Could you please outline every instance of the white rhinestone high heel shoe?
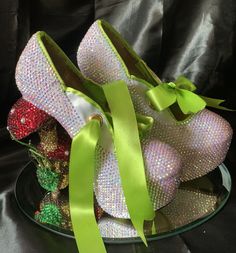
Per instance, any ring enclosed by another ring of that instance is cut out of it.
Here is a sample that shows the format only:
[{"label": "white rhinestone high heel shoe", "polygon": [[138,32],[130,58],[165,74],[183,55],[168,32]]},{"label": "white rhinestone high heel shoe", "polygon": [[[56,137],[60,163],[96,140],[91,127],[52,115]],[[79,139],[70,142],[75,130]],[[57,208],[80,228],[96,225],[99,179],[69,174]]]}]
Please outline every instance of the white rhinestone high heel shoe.
[{"label": "white rhinestone high heel shoe", "polygon": [[154,121],[154,125],[150,134],[152,138],[156,137],[160,140],[170,145],[174,148],[181,154],[182,162],[182,169],[181,180],[185,181],[201,177],[217,167],[224,160],[230,144],[232,136],[232,130],[228,122],[215,113],[205,109],[182,120],[177,120],[173,108],[167,109],[157,113],[150,105],[146,95],[147,91],[160,83],[160,81],[125,41],[121,37],[107,22],[98,19],[90,28],[80,44],[78,51],[78,65],[84,75],[100,84],[116,80],[123,80],[127,83],[133,102],[136,112],[145,115],[153,117]]},{"label": "white rhinestone high heel shoe", "polygon": [[[90,87],[94,87],[96,84],[84,78],[50,37],[43,32],[38,32],[32,36],[22,54],[17,65],[16,72],[16,83],[24,99],[28,101],[38,108],[46,112],[60,123],[72,138],[75,136],[86,123],[90,117],[95,115],[103,120],[102,135],[97,146],[96,159],[96,177],[94,189],[99,205],[109,214],[116,217],[129,218],[129,213],[125,201],[124,195],[121,184],[117,161],[114,151],[111,134],[109,131],[110,124],[105,114],[99,105],[91,98],[93,94],[88,91]],[[142,143],[143,154],[146,167],[146,175],[149,193],[155,210],[160,208],[170,202],[174,197],[177,188],[179,184],[180,166],[180,161],[179,156],[175,150],[169,146],[157,140],[152,135],[147,138],[143,138]]]}]

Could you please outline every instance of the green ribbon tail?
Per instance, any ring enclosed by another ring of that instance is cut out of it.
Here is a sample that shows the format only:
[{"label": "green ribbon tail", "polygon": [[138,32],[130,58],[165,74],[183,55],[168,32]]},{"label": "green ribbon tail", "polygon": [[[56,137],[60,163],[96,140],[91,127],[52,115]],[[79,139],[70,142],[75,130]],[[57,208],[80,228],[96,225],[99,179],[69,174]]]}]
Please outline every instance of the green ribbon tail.
[{"label": "green ribbon tail", "polygon": [[147,245],[146,239],[144,233],[143,226],[145,220],[154,220],[155,214],[149,195],[146,180],[145,170],[140,141],[136,116],[126,83],[122,81],[117,81],[103,86],[104,91],[111,113],[113,122],[114,134],[114,141],[115,151],[118,162],[122,186],[126,202],[132,223],[136,229],[138,234],[146,245]]},{"label": "green ribbon tail", "polygon": [[97,143],[101,133],[100,122],[96,119],[89,121],[73,139],[72,142],[69,169],[69,197],[70,211],[73,229],[77,245],[80,253],[97,252],[102,253],[106,253],[106,250],[98,228],[94,212],[94,199],[93,186],[95,170],[95,152]]},{"label": "green ribbon tail", "polygon": [[217,109],[228,111],[235,111],[235,110],[227,108],[227,107],[220,106],[221,103],[225,102],[225,100],[211,98],[203,96],[200,97],[206,102],[206,103],[208,107],[216,108]]}]

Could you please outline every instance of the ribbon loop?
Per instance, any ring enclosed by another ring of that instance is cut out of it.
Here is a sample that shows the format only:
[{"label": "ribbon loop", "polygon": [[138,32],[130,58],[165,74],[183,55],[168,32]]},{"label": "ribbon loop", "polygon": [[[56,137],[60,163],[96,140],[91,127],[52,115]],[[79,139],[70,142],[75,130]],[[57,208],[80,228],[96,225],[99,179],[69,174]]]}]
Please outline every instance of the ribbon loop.
[{"label": "ribbon loop", "polygon": [[177,97],[177,102],[181,110],[184,114],[191,114],[196,113],[204,109],[206,105],[206,103],[201,97],[194,93],[188,90],[183,89],[179,89],[176,95]]},{"label": "ribbon loop", "polygon": [[182,89],[194,92],[196,89],[196,87],[190,80],[183,76],[179,76],[175,82],[176,86],[180,89]]},{"label": "ribbon loop", "polygon": [[149,90],[146,94],[149,99],[151,104],[157,111],[161,111],[167,108],[176,102],[177,99],[175,89],[167,84],[168,83],[163,83]]},{"label": "ribbon loop", "polygon": [[139,136],[137,121],[131,98],[126,84],[122,81],[117,81],[103,86],[104,92],[111,112],[114,131],[114,145],[120,173],[122,186],[126,202],[131,220],[139,235],[145,244],[147,244],[143,229],[144,220],[154,220],[155,214],[149,195],[146,180],[145,170]]}]

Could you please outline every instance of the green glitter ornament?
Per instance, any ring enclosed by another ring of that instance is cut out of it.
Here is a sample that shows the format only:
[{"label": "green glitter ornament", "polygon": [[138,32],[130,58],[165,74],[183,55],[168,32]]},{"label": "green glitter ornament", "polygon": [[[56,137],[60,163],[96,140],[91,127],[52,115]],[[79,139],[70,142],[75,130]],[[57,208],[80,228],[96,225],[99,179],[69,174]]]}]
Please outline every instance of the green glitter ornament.
[{"label": "green glitter ornament", "polygon": [[54,204],[45,204],[41,210],[40,212],[36,212],[35,215],[35,219],[40,222],[43,223],[50,224],[56,226],[60,226],[62,222],[62,215],[60,209]]},{"label": "green glitter ornament", "polygon": [[60,177],[59,179],[59,174],[53,171],[49,168],[38,167],[37,170],[37,175],[38,181],[42,188],[47,189],[45,190],[53,192],[56,191],[58,188],[59,183]]}]

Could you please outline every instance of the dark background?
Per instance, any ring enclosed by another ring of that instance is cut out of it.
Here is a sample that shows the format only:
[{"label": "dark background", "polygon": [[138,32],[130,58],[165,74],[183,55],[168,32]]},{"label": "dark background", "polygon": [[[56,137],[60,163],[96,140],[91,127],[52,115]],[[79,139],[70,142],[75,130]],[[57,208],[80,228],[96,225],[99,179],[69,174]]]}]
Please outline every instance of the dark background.
[{"label": "dark background", "polygon": [[[23,216],[17,208],[12,191],[15,179],[20,170],[27,160],[27,152],[19,146],[11,141],[5,128],[7,115],[13,103],[20,95],[15,85],[14,78],[15,65],[19,56],[27,41],[33,33],[39,30],[43,30],[53,37],[74,62],[78,45],[89,26],[98,18],[103,18],[112,23],[148,64],[163,80],[171,80],[182,74],[188,77],[197,85],[199,93],[214,97],[227,99],[226,106],[236,109],[235,54],[236,45],[235,34],[236,0],[230,0],[92,0],[0,0],[0,7],[0,149],[0,252],[9,253],[55,253],[76,252],[75,243],[71,240],[56,236],[37,227]],[[157,245],[158,252],[186,252],[181,243],[193,253],[204,252],[218,253],[223,252],[232,253],[236,252],[236,188],[233,181],[233,191],[227,206],[212,220],[198,228],[174,238],[159,241]],[[236,177],[236,138],[234,138],[226,160],[226,164],[231,172],[234,181]],[[120,246],[110,248],[110,252],[145,252],[136,246],[128,245],[124,248]],[[236,113],[221,111],[219,113],[229,121],[234,129],[236,129]]]}]

